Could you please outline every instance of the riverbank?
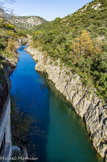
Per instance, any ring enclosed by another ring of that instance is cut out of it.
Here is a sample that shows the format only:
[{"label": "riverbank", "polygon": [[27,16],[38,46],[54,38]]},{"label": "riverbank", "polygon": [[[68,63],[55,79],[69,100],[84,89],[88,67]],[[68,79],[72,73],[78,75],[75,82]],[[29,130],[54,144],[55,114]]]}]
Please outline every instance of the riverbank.
[{"label": "riverbank", "polygon": [[84,121],[86,125],[87,131],[89,132],[93,145],[97,151],[100,155],[102,157],[106,159],[107,153],[107,146],[106,142],[107,138],[107,110],[106,112],[107,107],[107,103],[104,103],[96,94],[96,90],[89,87],[87,89],[86,87],[82,85],[80,77],[72,72],[71,69],[66,68],[64,65],[60,63],[60,60],[54,61],[48,56],[37,50],[30,47],[29,46],[26,50],[33,56],[33,59],[37,61],[35,68],[36,71],[43,72],[47,74],[49,80],[51,80],[54,84],[57,90],[59,90],[73,106],[76,112]]}]

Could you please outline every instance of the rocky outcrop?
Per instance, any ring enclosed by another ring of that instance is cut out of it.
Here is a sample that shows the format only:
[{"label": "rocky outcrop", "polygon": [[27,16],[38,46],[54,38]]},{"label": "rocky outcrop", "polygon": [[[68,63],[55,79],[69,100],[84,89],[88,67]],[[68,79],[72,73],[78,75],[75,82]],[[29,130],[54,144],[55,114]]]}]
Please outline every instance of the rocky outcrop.
[{"label": "rocky outcrop", "polygon": [[76,112],[80,117],[84,119],[86,126],[92,140],[93,145],[97,151],[102,157],[106,157],[107,155],[107,103],[102,101],[96,94],[96,90],[89,87],[87,89],[86,87],[82,85],[80,77],[76,74],[72,72],[72,70],[68,68],[63,64],[60,63],[60,60],[54,61],[48,56],[37,50],[30,47],[29,46],[26,50],[30,53],[37,62],[35,69],[38,71],[47,73],[48,79],[52,81],[57,89],[60,91],[73,106]]},{"label": "rocky outcrop", "polygon": [[31,29],[41,24],[46,22],[46,20],[38,16],[12,16],[8,17],[8,20],[13,24],[17,25],[17,26],[22,28]]}]

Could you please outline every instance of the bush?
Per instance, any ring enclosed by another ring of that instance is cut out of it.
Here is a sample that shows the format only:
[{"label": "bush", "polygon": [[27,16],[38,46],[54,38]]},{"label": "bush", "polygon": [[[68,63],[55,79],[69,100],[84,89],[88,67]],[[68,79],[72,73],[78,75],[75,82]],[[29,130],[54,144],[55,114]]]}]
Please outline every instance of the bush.
[{"label": "bush", "polygon": [[3,25],[8,29],[14,30],[14,25],[12,25],[7,23]]},{"label": "bush", "polygon": [[1,37],[0,40],[0,49],[2,49],[6,48],[7,44],[8,44],[6,39],[3,37]]}]

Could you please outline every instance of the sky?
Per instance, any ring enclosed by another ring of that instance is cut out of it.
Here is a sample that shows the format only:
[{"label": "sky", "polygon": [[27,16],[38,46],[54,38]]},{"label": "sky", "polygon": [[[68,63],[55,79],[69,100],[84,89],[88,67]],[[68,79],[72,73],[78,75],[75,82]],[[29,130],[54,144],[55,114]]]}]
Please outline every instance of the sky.
[{"label": "sky", "polygon": [[40,16],[44,18],[49,21],[53,20],[57,17],[61,17],[61,18],[73,13],[74,12],[85,5],[86,4],[92,1],[93,0],[15,0],[17,1],[12,4],[7,3],[3,5],[7,8],[10,8],[14,10],[15,15],[22,16]]}]

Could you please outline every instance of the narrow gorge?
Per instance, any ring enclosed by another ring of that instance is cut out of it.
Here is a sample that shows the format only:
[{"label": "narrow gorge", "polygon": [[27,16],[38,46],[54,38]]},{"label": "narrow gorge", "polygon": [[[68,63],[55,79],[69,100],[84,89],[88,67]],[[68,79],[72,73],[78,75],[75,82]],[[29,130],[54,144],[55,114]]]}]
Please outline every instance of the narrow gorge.
[{"label": "narrow gorge", "polygon": [[[19,61],[15,70],[12,74],[10,78],[11,79],[12,87],[10,91],[11,97],[14,98],[14,101],[20,111],[23,111],[29,114],[33,121],[33,128],[31,127],[31,131],[29,137],[29,146],[27,150],[29,157],[36,157],[38,162],[44,161],[48,162],[53,161],[60,161],[60,160],[69,162],[73,161],[88,162],[92,161],[93,162],[101,162],[103,161],[97,154],[92,146],[91,142],[85,129],[85,126],[82,120],[77,116],[70,103],[66,101],[64,97],[59,93],[48,79],[43,75],[41,75],[35,71],[35,63],[38,67],[39,60],[37,64],[33,59],[35,59],[34,57],[32,58],[29,53],[24,50],[28,50],[31,52],[31,48],[24,49],[22,45],[18,50],[19,56]],[[35,53],[36,60],[38,59],[37,55],[38,53],[37,51],[33,50]],[[39,57],[42,62],[41,55],[39,52]],[[40,69],[36,69],[40,71]],[[51,70],[52,73],[52,69]]]},{"label": "narrow gorge", "polygon": [[[73,2],[68,0],[61,2],[60,7],[59,7],[59,1],[52,1],[47,0],[46,4],[40,1],[32,1],[31,3],[27,1],[2,0],[0,3],[0,162],[21,161],[25,162],[29,161],[46,162],[107,162],[107,15],[107,0],[86,0],[87,4],[84,2],[78,0]],[[11,4],[18,14],[14,14],[6,8],[11,6]],[[54,19],[50,18],[53,14]],[[70,14],[68,15],[64,14],[64,12]],[[19,14],[21,16],[15,16]],[[79,9],[77,6],[78,2]]]}]

